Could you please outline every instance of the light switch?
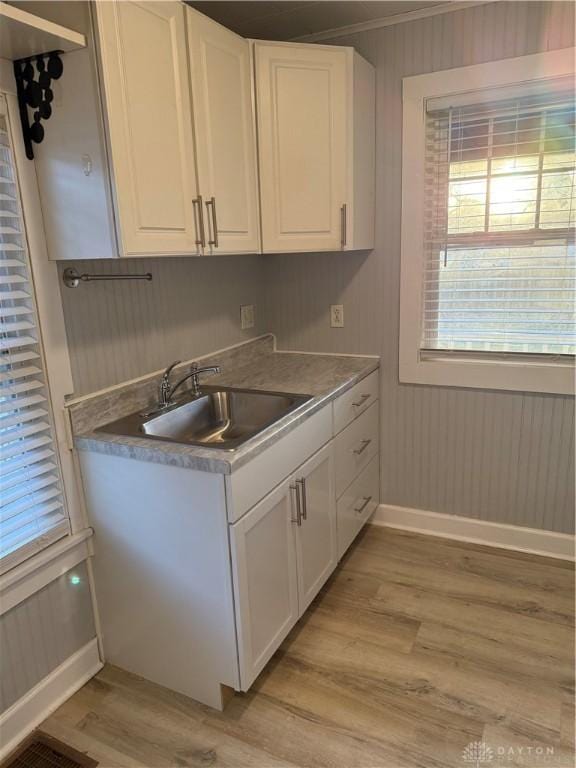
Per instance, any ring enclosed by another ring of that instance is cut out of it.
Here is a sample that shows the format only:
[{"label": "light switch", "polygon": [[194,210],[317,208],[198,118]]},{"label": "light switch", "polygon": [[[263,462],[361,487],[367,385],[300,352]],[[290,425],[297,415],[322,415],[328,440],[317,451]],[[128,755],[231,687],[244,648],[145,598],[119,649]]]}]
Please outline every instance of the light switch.
[{"label": "light switch", "polygon": [[244,330],[249,329],[254,327],[255,323],[255,312],[254,305],[250,304],[251,305],[241,305],[240,309],[241,329]]}]

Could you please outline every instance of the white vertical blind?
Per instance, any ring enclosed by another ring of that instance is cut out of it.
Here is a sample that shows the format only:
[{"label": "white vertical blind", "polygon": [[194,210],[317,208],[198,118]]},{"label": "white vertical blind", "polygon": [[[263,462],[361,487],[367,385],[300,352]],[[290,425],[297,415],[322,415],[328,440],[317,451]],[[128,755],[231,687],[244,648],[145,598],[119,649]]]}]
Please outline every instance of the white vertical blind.
[{"label": "white vertical blind", "polygon": [[4,100],[0,95],[0,574],[69,533],[69,524],[64,503],[61,479],[55,444],[35,303],[16,173]]},{"label": "white vertical blind", "polygon": [[456,350],[473,352],[572,355],[576,353],[575,332],[575,262],[574,229],[576,218],[575,175],[575,107],[573,91],[552,83],[546,90],[502,100],[481,99],[476,103],[451,107],[430,105],[426,120],[426,175],[425,264],[423,286],[422,350]]}]

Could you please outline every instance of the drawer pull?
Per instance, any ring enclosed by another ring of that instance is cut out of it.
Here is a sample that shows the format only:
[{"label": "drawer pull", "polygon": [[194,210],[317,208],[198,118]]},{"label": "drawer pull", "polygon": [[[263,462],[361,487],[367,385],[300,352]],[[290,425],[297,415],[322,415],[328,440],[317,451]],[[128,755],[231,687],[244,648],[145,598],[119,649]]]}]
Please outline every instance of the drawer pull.
[{"label": "drawer pull", "polygon": [[363,512],[372,499],[372,495],[365,497],[363,497],[363,502],[360,507],[354,509],[355,513],[359,513]]},{"label": "drawer pull", "polygon": [[357,402],[352,403],[353,407],[359,407],[363,405],[371,396],[371,394],[363,394]]},{"label": "drawer pull", "polygon": [[361,442],[361,443],[360,447],[353,450],[353,454],[359,455],[363,453],[370,444],[373,441],[370,439],[366,439]]},{"label": "drawer pull", "polygon": [[290,485],[290,490],[295,492],[296,500],[296,518],[291,518],[291,522],[296,524],[301,527],[302,523],[302,517],[300,499],[299,491],[297,485]]}]

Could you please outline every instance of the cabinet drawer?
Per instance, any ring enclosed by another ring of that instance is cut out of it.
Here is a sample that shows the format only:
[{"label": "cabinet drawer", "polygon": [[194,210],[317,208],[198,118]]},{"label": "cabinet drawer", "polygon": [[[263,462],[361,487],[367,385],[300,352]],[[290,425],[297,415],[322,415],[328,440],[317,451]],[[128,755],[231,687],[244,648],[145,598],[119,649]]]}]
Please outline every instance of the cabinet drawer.
[{"label": "cabinet drawer", "polygon": [[337,502],[337,526],[338,560],[342,557],[366,521],[374,511],[379,503],[379,454],[372,458],[368,465],[346,490]]},{"label": "cabinet drawer", "polygon": [[379,389],[379,371],[375,371],[359,382],[351,389],[338,398],[334,403],[334,434],[337,434],[369,407],[378,399]]},{"label": "cabinet drawer", "polygon": [[335,454],[336,478],[336,494],[338,498],[362,470],[378,452],[379,444],[379,404],[377,400],[343,431],[335,438],[336,448]]}]

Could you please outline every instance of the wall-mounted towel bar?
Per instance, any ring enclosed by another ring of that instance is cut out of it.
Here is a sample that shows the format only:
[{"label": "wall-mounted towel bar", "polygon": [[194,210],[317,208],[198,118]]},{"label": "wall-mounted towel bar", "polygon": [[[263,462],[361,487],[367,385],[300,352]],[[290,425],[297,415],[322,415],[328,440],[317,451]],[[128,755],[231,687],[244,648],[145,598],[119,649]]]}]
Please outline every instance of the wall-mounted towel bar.
[{"label": "wall-mounted towel bar", "polygon": [[150,281],[154,278],[151,273],[137,274],[79,274],[77,270],[73,268],[66,268],[62,275],[64,284],[70,288],[74,288],[78,286],[80,282],[119,280],[143,280]]}]

